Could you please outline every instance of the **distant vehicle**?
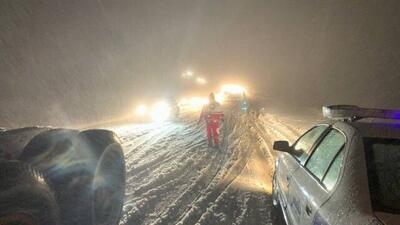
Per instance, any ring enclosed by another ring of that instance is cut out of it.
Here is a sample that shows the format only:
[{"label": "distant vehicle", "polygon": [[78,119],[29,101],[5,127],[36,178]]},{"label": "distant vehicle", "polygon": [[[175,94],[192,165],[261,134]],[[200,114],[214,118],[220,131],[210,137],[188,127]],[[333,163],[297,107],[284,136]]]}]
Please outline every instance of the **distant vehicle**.
[{"label": "distant vehicle", "polygon": [[180,115],[180,107],[178,102],[175,98],[171,98],[168,100],[168,104],[170,109],[170,115],[171,113],[170,117],[174,119],[178,119]]},{"label": "distant vehicle", "polygon": [[225,91],[223,94],[224,98],[224,103],[236,103],[241,102],[244,98],[244,93],[225,93]]},{"label": "distant vehicle", "polygon": [[223,103],[238,103],[244,100],[245,99],[246,89],[243,87],[239,85],[231,84],[226,84],[221,87],[221,89],[220,93],[217,94],[217,101],[219,97],[220,99]]},{"label": "distant vehicle", "polygon": [[[317,125],[309,130],[291,146],[285,141],[278,141],[274,143],[274,149],[280,152],[276,161],[275,172],[273,176],[273,203],[276,207],[280,206],[287,224],[292,225],[309,225],[313,224],[326,225],[338,224],[355,225],[376,225],[380,224],[391,225],[399,224],[400,218],[400,126],[399,121],[390,121],[400,119],[400,112],[395,110],[367,109],[354,106],[339,105],[323,107],[324,116],[332,120]],[[374,118],[372,121],[366,118]]]},{"label": "distant vehicle", "polygon": [[106,130],[91,130],[81,131],[69,129],[57,129],[46,127],[30,127],[0,132],[0,225],[117,225],[120,219],[125,191],[125,163],[121,145],[117,137],[113,132]]},{"label": "distant vehicle", "polygon": [[178,119],[180,116],[180,107],[179,105],[176,101],[172,103],[172,111],[175,119]]},{"label": "distant vehicle", "polygon": [[224,102],[228,103],[237,102],[241,102],[243,98],[243,95],[241,94],[234,94],[228,93],[230,94],[225,94],[225,97]]},{"label": "distant vehicle", "polygon": [[150,105],[140,105],[136,107],[135,113],[136,115],[136,119],[143,121],[162,122],[173,119],[175,119],[179,118],[180,114],[180,107],[177,102],[176,100],[171,100],[167,101],[159,101],[149,106]]}]

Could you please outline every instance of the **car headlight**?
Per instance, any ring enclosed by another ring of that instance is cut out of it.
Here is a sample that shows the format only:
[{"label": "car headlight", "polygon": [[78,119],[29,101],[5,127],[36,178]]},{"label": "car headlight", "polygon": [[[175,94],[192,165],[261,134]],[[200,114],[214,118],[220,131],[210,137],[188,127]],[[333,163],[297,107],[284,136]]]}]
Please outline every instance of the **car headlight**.
[{"label": "car headlight", "polygon": [[151,114],[152,120],[156,122],[161,122],[167,120],[170,116],[171,112],[171,108],[167,103],[163,102],[158,102],[153,106]]},{"label": "car headlight", "polygon": [[234,84],[227,84],[222,86],[221,91],[222,93],[233,94],[242,94],[248,92],[245,90],[247,89],[242,86]]},{"label": "car headlight", "polygon": [[143,116],[147,114],[148,110],[146,106],[147,105],[140,105],[136,107],[135,111],[136,115],[141,116]]}]

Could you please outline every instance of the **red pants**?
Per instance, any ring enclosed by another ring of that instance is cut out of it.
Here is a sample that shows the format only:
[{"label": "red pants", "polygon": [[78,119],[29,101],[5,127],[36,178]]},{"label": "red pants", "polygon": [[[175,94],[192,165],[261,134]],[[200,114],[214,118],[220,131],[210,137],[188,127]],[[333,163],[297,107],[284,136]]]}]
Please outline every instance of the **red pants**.
[{"label": "red pants", "polygon": [[214,141],[214,145],[219,145],[219,123],[211,122],[206,124],[207,130],[208,145],[212,145],[212,140]]}]

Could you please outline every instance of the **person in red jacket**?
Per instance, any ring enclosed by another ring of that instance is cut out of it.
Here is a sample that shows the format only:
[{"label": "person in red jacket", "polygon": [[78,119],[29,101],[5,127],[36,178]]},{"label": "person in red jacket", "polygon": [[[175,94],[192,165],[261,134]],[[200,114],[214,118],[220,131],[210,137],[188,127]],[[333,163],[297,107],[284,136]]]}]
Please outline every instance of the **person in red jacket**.
[{"label": "person in red jacket", "polygon": [[219,148],[219,130],[221,122],[224,118],[224,114],[221,108],[221,105],[215,100],[215,96],[213,92],[209,96],[209,103],[203,107],[198,123],[205,119],[207,130],[208,145],[211,147],[213,146],[212,144],[214,141],[214,147]]}]

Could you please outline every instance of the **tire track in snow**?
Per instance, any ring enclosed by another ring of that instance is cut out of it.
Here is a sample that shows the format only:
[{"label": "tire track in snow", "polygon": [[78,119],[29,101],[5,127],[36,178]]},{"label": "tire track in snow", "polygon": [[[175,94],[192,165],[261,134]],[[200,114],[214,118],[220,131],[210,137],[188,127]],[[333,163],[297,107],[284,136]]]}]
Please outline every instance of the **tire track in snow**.
[{"label": "tire track in snow", "polygon": [[[202,143],[204,146],[204,141],[201,140],[201,136],[198,131],[197,134],[192,136],[192,140],[188,140],[193,144],[191,145],[184,145],[182,150],[181,146],[171,145],[167,142],[168,147],[165,146],[165,151],[157,151],[155,153],[157,157],[140,165],[140,166],[136,167],[128,173],[133,175],[131,175],[132,179],[139,177],[144,177],[145,173],[156,172],[160,169],[165,168],[160,165],[166,163],[170,163],[170,161],[181,161],[194,154],[196,154],[197,150]],[[175,138],[174,141],[180,143],[185,140],[185,135],[183,135],[179,138]],[[189,148],[185,147],[189,146]],[[158,153],[160,152],[163,154]]]},{"label": "tire track in snow", "polygon": [[[173,131],[169,130],[168,134],[163,135],[163,137],[180,134],[180,138],[159,138],[154,141],[149,141],[148,137],[154,136],[151,131],[147,134],[146,140],[141,142],[145,145],[139,145],[146,149],[148,144],[153,145],[152,152],[146,150],[147,154],[156,154],[163,156],[161,160],[158,156],[153,158],[157,161],[150,166],[150,171],[155,172],[159,171],[159,174],[164,171],[163,175],[153,177],[147,173],[143,173],[136,178],[145,181],[133,186],[137,187],[136,192],[127,193],[128,200],[125,204],[124,211],[126,224],[146,224],[155,216],[154,210],[159,208],[159,202],[166,202],[171,201],[172,196],[176,197],[176,189],[184,190],[186,186],[190,185],[193,179],[187,179],[198,177],[198,171],[202,169],[203,165],[206,165],[212,155],[200,150],[206,145],[201,131],[191,123],[182,129],[182,125],[177,125]],[[142,157],[136,162],[144,166],[136,172],[144,171],[147,166],[140,161],[146,160],[150,157]],[[133,158],[138,159],[138,157],[128,157],[127,162]],[[129,180],[128,184],[133,183],[135,180]],[[154,146],[160,146],[155,149]],[[141,152],[144,150],[140,150],[136,152]],[[133,167],[133,173],[136,170]]]},{"label": "tire track in snow", "polygon": [[165,125],[167,126],[159,128],[161,127],[152,128],[151,132],[150,132],[144,137],[142,137],[138,140],[134,142],[138,142],[134,145],[129,147],[126,156],[128,159],[135,158],[145,157],[148,152],[149,148],[153,148],[151,147],[156,143],[160,141],[160,139],[167,138],[169,138],[169,136],[172,132],[176,132],[177,127],[173,126],[173,124],[167,124]]},{"label": "tire track in snow", "polygon": [[[263,145],[255,144],[254,149],[250,151],[251,158],[246,161],[246,165],[232,183],[230,183],[211,205],[207,208],[198,221],[186,223],[186,220],[181,224],[216,225],[228,225],[232,224],[239,225],[272,225],[285,224],[282,219],[271,213],[273,210],[272,202],[270,194],[267,195],[262,184],[261,189],[252,187],[247,187],[243,189],[243,184],[252,186],[253,185],[258,186],[259,179],[267,183],[271,183],[271,179],[273,163],[270,144],[268,144],[266,151],[271,154],[264,155]],[[287,137],[293,136],[293,130],[287,130],[287,126],[280,126],[279,123],[274,123],[269,127],[265,127],[255,118],[249,117],[250,132],[254,138],[249,142],[254,143],[261,137],[265,137],[265,141],[271,143],[273,138],[267,131],[268,129],[279,130],[274,135],[281,135]],[[260,163],[270,161],[268,172],[264,173],[260,178],[260,170],[257,166],[260,162],[260,158],[266,158],[262,159]],[[239,185],[235,184],[239,181]]]},{"label": "tire track in snow", "polygon": [[[295,135],[294,130],[282,125],[282,121],[272,117],[260,119],[251,116],[241,117],[234,116],[226,120],[223,133],[223,150],[217,151],[206,147],[205,135],[203,130],[196,126],[194,120],[187,120],[183,123],[168,123],[164,126],[155,126],[141,127],[136,130],[122,133],[122,140],[126,141],[124,145],[128,167],[127,200],[124,207],[121,225],[145,224],[158,225],[193,225],[234,224],[239,225],[264,224],[268,225],[275,221],[271,219],[270,210],[270,197],[262,193],[241,189],[236,184],[239,176],[245,176],[249,169],[247,165],[254,162],[249,161],[256,149],[261,148],[270,151],[273,139],[285,137],[289,139]],[[263,222],[253,218],[261,218],[266,217]]]},{"label": "tire track in snow", "polygon": [[[181,219],[182,215],[186,215],[191,208],[190,205],[204,195],[204,190],[207,190],[213,182],[220,171],[223,165],[224,155],[214,150],[212,152],[214,156],[211,160],[211,163],[207,160],[208,166],[203,169],[200,174],[201,174],[192,185],[187,188],[174,202],[171,206],[164,211],[160,216],[152,225],[170,224],[174,224]],[[224,134],[223,139],[223,143],[225,143],[226,136]],[[226,130],[226,126],[224,126],[223,130]],[[226,134],[226,131],[222,132]]]},{"label": "tire track in snow", "polygon": [[[246,121],[247,123],[242,124],[241,128],[246,130],[245,135],[240,137],[248,145],[242,146],[235,146],[234,149],[241,154],[240,157],[242,160],[236,163],[241,166],[235,168],[231,168],[230,171],[233,174],[226,176],[231,179],[226,182],[222,181],[225,185],[220,192],[214,201],[215,203],[208,207],[198,220],[195,222],[200,225],[240,224],[251,224],[249,220],[243,217],[251,212],[252,208],[246,206],[246,201],[244,201],[245,197],[241,193],[242,191],[235,187],[234,182],[235,184],[237,178],[242,174],[246,167],[256,147],[256,139],[253,133],[254,131],[251,126],[252,122],[252,118],[247,115]],[[229,205],[235,208],[225,207],[228,205]],[[261,220],[257,220],[258,224]],[[254,211],[258,213],[258,210]],[[193,223],[187,223],[190,224],[195,224]]]},{"label": "tire track in snow", "polygon": [[[219,168],[215,175],[210,182],[206,189],[193,201],[188,209],[180,218],[176,224],[178,225],[195,224],[202,224],[202,221],[207,217],[210,208],[210,204],[212,205],[231,184],[241,172],[248,159],[250,151],[240,151],[238,159],[234,159],[235,162],[228,170],[225,163],[229,161],[229,154],[225,154],[225,161],[221,163]],[[225,153],[227,153],[231,150],[237,150],[242,148],[236,145],[230,145],[233,141],[248,135],[248,133],[244,131],[248,126],[248,124],[242,122],[236,123],[235,116],[230,118],[230,121],[226,124],[232,128],[226,130],[231,130],[227,139],[224,144],[225,146]],[[241,120],[243,119],[239,118],[237,119]]]}]

